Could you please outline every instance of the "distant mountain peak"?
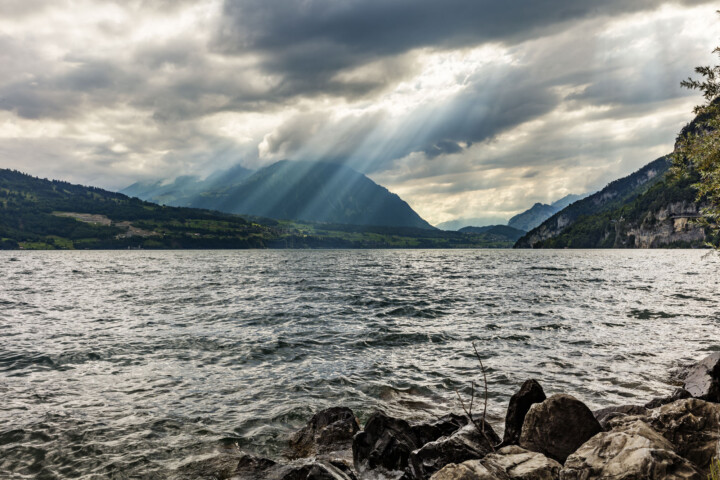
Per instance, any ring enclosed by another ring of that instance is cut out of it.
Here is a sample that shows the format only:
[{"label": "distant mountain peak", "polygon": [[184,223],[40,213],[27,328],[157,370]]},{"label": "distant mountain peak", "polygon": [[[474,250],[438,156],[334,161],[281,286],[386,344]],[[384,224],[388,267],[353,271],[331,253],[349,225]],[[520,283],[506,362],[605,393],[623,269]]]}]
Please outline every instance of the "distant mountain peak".
[{"label": "distant mountain peak", "polygon": [[508,226],[527,232],[535,228],[570,204],[587,196],[588,195],[569,194],[556,201],[549,205],[543,203],[537,202],[529,209],[512,217],[508,222]]},{"label": "distant mountain peak", "polygon": [[[211,209],[231,213],[253,215],[279,219],[361,225],[370,225],[435,229],[424,220],[402,199],[362,174],[343,164],[327,162],[281,160],[247,175],[234,184],[229,182],[219,183],[215,174],[207,178],[214,178],[215,184],[201,183],[188,195],[172,199],[166,204]],[[162,197],[135,195],[155,202]]]}]

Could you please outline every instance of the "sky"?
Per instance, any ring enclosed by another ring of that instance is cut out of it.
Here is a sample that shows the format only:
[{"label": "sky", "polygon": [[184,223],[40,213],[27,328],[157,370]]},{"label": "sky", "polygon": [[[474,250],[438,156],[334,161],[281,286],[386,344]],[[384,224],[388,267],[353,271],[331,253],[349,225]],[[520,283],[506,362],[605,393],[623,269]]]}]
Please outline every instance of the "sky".
[{"label": "sky", "polygon": [[0,0],[0,166],[37,175],[118,190],[138,180],[168,179],[187,174],[203,175],[238,164],[255,169],[283,159],[341,162],[353,167],[405,199],[422,217],[434,224],[459,218],[479,218],[498,223],[538,202],[548,203],[570,193],[589,193],[671,151],[677,131],[692,118],[692,107],[701,101],[698,93],[681,89],[679,82],[693,73],[694,66],[717,63],[711,51],[720,41],[720,19],[710,1],[610,0],[236,0],[214,1],[166,0]]}]

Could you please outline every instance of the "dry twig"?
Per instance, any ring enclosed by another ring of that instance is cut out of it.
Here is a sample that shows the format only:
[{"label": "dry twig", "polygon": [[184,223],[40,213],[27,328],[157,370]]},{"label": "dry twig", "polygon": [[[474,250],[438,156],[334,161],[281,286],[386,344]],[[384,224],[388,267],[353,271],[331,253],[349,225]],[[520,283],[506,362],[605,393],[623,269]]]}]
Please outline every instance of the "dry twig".
[{"label": "dry twig", "polygon": [[474,402],[475,393],[474,380],[471,384],[471,396],[469,410],[466,406],[458,390],[455,388],[455,392],[460,402],[462,408],[468,418],[473,424],[477,431],[481,433],[488,443],[493,451],[495,451],[495,447],[492,441],[487,434],[485,430],[488,399],[488,385],[486,372],[475,343],[473,341],[472,346],[478,360],[483,374],[484,388],[484,410],[481,418],[482,424],[480,427],[472,414],[472,410]]}]

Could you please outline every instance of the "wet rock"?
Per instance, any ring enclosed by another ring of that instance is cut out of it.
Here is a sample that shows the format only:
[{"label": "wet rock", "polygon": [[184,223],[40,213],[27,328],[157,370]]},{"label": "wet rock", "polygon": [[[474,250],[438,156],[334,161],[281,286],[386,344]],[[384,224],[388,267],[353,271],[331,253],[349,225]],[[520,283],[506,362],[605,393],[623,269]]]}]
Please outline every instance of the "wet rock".
[{"label": "wet rock", "polygon": [[603,432],[593,437],[568,457],[560,476],[561,480],[592,480],[599,479],[636,480],[701,480],[700,476],[693,465],[673,451],[673,445],[643,421],[636,421],[609,432]]},{"label": "wet rock", "polygon": [[353,438],[359,429],[355,414],[347,407],[333,407],[321,411],[315,414],[304,428],[295,433],[290,440],[291,456],[296,458],[313,456],[323,453],[342,450],[351,448]]},{"label": "wet rock", "polygon": [[636,420],[641,420],[649,424],[651,428],[659,433],[673,445],[676,453],[691,462],[703,476],[707,475],[712,458],[716,455],[716,448],[720,439],[720,404],[705,401],[692,398],[677,401],[649,411],[647,415],[634,417],[619,418],[610,422],[610,426],[615,428]]},{"label": "wet rock", "polygon": [[450,414],[439,418],[436,422],[416,424],[411,427],[418,439],[420,446],[436,440],[442,437],[451,435],[469,423],[467,416],[463,415]]},{"label": "wet rock", "polygon": [[693,397],[713,402],[720,402],[720,352],[716,352],[706,357],[691,369],[685,379],[684,387],[690,394]]},{"label": "wet rock", "polygon": [[404,420],[390,417],[381,412],[375,412],[368,420],[365,425],[364,430],[356,434],[352,442],[353,462],[356,470],[361,473],[367,470],[382,469],[389,471],[403,471],[407,466],[410,453],[421,446],[420,441],[410,425]]},{"label": "wet rock", "polygon": [[[265,459],[257,459],[248,455],[241,455],[237,454],[221,454],[208,458],[189,462],[182,465],[176,470],[173,478],[180,480],[224,480],[235,476],[238,465],[238,461],[246,457],[250,457],[257,460],[259,465]],[[262,467],[256,472],[263,472]],[[262,478],[256,476],[251,478]]]},{"label": "wet rock", "polygon": [[594,415],[604,430],[608,430],[608,422],[613,419],[619,417],[631,415],[642,415],[647,413],[647,408],[643,406],[633,405],[624,405],[620,406],[609,407],[597,410],[593,412]]},{"label": "wet rock", "polygon": [[552,396],[541,403],[532,405],[525,418],[519,444],[525,449],[541,453],[563,464],[567,457],[594,435],[603,430],[588,407],[580,401],[569,395],[560,394]]},{"label": "wet rock", "polygon": [[233,478],[233,480],[250,480],[250,478],[256,480],[261,478],[267,480],[358,480],[350,470],[337,465],[329,464],[318,462],[310,462],[306,463],[285,465],[277,465],[261,472],[261,476],[253,477],[241,477]]},{"label": "wet rock", "polygon": [[501,449],[497,452],[486,456],[482,461],[483,465],[494,471],[502,470],[512,480],[555,480],[559,478],[559,474],[562,467],[558,462],[547,457],[540,453],[529,451],[517,446],[509,446]]},{"label": "wet rock", "polygon": [[518,444],[525,417],[531,406],[536,403],[540,403],[546,400],[546,396],[540,384],[535,379],[531,379],[524,382],[519,391],[514,394],[510,400],[506,415],[504,436],[501,446],[514,445]]},{"label": "wet rock", "polygon": [[445,466],[431,477],[431,480],[512,480],[502,469],[493,469],[493,466],[488,467],[479,460],[472,460],[457,464],[450,464]]},{"label": "wet rock", "polygon": [[458,464],[450,464],[444,467],[430,478],[436,480],[557,480],[562,467],[559,463],[536,452],[531,452],[516,446],[507,446],[494,453],[488,455],[481,460],[471,460]]},{"label": "wet rock", "polygon": [[656,398],[645,404],[645,408],[648,409],[658,408],[659,407],[673,402],[682,399],[691,398],[692,396],[688,391],[683,388],[677,388],[670,396],[664,397]]},{"label": "wet rock", "polygon": [[492,452],[494,446],[501,441],[490,425],[485,423],[485,435],[479,432],[475,425],[469,424],[451,435],[426,444],[410,454],[408,469],[406,473],[406,478],[417,479],[426,479],[450,463],[461,463],[468,460],[481,458]]},{"label": "wet rock", "polygon": [[245,454],[237,461],[233,477],[239,480],[241,479],[262,478],[265,471],[275,466],[277,462],[264,458],[256,457],[252,455]]}]

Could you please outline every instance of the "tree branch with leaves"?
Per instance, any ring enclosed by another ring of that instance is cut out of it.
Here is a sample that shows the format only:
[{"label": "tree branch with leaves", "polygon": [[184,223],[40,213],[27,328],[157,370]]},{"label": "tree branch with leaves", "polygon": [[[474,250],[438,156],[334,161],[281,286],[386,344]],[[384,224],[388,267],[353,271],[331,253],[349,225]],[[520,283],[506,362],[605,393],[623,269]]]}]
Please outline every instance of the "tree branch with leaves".
[{"label": "tree branch with leaves", "polygon": [[[673,159],[673,172],[676,177],[690,177],[698,180],[693,185],[697,192],[697,200],[701,207],[702,217],[700,221],[710,234],[711,245],[716,248],[720,248],[720,65],[696,67],[695,72],[700,75],[700,79],[689,78],[681,83],[682,87],[701,91],[706,103],[695,107],[696,119],[682,130],[677,139]],[[720,46],[712,52],[720,56]]]}]

